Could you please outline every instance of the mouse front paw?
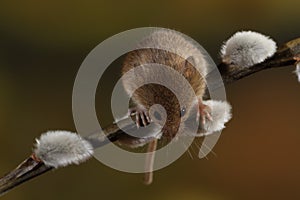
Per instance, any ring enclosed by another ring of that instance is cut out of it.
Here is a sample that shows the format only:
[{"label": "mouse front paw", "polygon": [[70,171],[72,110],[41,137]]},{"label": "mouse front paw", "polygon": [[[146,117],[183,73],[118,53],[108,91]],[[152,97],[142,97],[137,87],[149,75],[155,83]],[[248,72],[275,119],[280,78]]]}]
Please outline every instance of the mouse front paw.
[{"label": "mouse front paw", "polygon": [[133,108],[128,109],[130,110],[128,111],[130,116],[136,115],[135,116],[135,120],[137,127],[143,127],[147,126],[151,122],[148,111],[144,108],[140,106],[137,106]]}]

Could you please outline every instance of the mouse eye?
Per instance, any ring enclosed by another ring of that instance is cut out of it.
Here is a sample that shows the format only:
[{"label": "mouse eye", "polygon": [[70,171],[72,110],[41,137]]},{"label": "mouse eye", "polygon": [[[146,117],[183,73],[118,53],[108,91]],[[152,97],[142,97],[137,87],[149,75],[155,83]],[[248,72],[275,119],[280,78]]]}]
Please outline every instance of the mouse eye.
[{"label": "mouse eye", "polygon": [[186,108],[184,107],[183,107],[180,112],[180,117],[183,117],[184,116],[186,112]]},{"label": "mouse eye", "polygon": [[154,112],[154,116],[157,120],[161,120],[162,119],[160,114],[156,111]]}]

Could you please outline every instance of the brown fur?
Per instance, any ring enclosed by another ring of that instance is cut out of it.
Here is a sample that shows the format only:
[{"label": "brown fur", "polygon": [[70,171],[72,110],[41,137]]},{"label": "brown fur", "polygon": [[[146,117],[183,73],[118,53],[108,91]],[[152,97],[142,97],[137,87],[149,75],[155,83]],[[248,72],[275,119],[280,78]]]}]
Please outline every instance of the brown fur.
[{"label": "brown fur", "polygon": [[[193,89],[198,99],[202,99],[206,86],[205,79],[189,61],[173,53],[163,50],[150,48],[148,49],[141,49],[133,51],[127,54],[123,64],[122,73],[123,74],[136,67],[145,64],[153,63],[165,65],[174,69],[184,76]],[[180,107],[176,97],[169,89],[164,86],[156,84],[147,84],[137,89],[133,94],[132,99],[135,104],[142,106],[147,110],[154,104],[160,104],[166,109],[167,115],[167,120],[163,130],[162,136],[168,138],[173,138],[177,132],[181,120],[180,113]],[[150,78],[146,76],[161,76],[164,78],[171,79],[182,97],[184,105],[188,113],[190,110],[194,101],[196,100],[193,94],[189,94],[182,86],[182,84],[176,77],[172,77],[168,74],[154,73],[149,73],[145,72],[145,74],[139,74],[138,77],[132,77],[123,80],[124,88],[129,94],[135,84],[135,80],[140,78],[143,79]]]},{"label": "brown fur", "polygon": [[[206,87],[205,77],[207,73],[207,64],[202,52],[194,41],[182,34],[173,30],[159,29],[154,31],[137,43],[137,49],[127,54],[123,64],[122,75],[130,71],[130,76],[123,76],[122,79],[125,90],[131,97],[133,102],[144,109],[148,110],[154,104],[159,104],[165,108],[167,116],[165,125],[162,130],[162,137],[171,139],[176,135],[180,122],[186,120],[193,105],[197,100],[201,101]],[[153,84],[144,85],[138,88],[138,83],[148,82],[150,80],[167,80],[176,88],[176,95],[179,95],[178,99],[173,92],[163,85]],[[175,70],[182,74],[194,91],[194,94],[182,81],[182,77],[178,78],[174,73],[170,73],[171,69]],[[183,116],[180,115],[180,106],[178,100],[180,98],[182,104],[186,109],[186,114]],[[150,71],[151,63],[164,65],[163,70],[152,67]],[[130,70],[141,66],[142,71],[136,71],[132,72]],[[154,121],[152,116],[149,117]],[[160,123],[159,119],[157,122]]]}]

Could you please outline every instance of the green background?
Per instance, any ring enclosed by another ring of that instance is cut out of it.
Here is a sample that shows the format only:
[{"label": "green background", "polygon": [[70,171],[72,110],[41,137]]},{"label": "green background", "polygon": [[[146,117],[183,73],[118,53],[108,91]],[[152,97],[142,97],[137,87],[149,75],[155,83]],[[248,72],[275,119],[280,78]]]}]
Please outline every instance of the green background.
[{"label": "green background", "polygon": [[[219,63],[219,50],[223,41],[239,30],[255,30],[271,36],[280,44],[300,36],[299,15],[300,1],[287,0],[283,1],[260,0],[244,1],[233,0],[219,1],[174,0],[170,1],[46,1],[28,0],[26,1],[1,1],[0,6],[0,156],[0,174],[4,174],[14,168],[23,160],[30,155],[34,139],[47,130],[60,129],[75,130],[72,115],[72,107],[71,103],[73,82],[82,61],[92,48],[110,36],[128,29],[147,26],[156,26],[170,28],[183,32],[198,41],[211,55]],[[300,85],[297,81],[292,67],[274,69],[261,72],[227,86],[227,97],[233,108],[233,118],[228,124],[214,150],[215,154],[209,154],[207,159],[197,160],[197,149],[195,145],[190,149],[194,159],[187,153],[170,166],[156,172],[154,182],[151,186],[143,186],[141,174],[129,174],[110,169],[94,159],[79,166],[72,166],[48,173],[21,186],[4,196],[2,200],[69,199],[157,199],[170,200],[185,199],[189,200],[200,199],[210,200],[231,199],[300,199],[300,165],[299,154],[300,142],[299,119]],[[106,103],[97,103],[97,110],[103,124],[109,124],[111,120],[108,99]],[[117,77],[118,73],[117,69],[104,80],[110,89],[110,77]],[[97,95],[97,100],[110,97]]]}]

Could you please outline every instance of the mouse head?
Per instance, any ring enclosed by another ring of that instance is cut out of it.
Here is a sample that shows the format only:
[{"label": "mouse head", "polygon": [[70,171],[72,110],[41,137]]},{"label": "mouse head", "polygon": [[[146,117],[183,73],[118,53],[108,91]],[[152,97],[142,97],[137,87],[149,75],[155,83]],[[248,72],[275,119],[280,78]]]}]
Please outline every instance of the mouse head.
[{"label": "mouse head", "polygon": [[172,138],[177,134],[179,130],[179,126],[189,117],[189,113],[192,107],[195,97],[189,92],[185,90],[180,91],[179,87],[176,95],[169,89],[164,86],[156,84],[149,84],[142,87],[148,87],[147,89],[143,88],[147,91],[153,91],[147,95],[151,95],[151,99],[149,96],[147,99],[146,108],[149,112],[149,115],[152,121],[162,126],[162,133],[163,137]]}]

